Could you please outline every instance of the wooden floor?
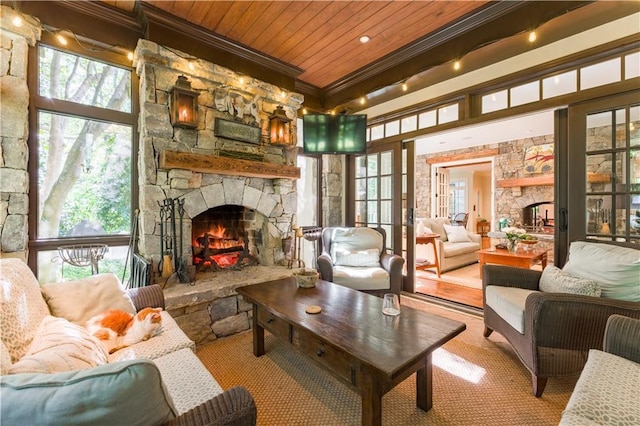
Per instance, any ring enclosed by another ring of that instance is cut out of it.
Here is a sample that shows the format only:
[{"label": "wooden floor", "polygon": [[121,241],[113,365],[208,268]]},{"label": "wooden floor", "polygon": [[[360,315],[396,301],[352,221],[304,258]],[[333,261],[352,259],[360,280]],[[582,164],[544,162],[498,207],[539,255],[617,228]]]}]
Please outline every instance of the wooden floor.
[{"label": "wooden floor", "polygon": [[419,278],[420,283],[416,282],[416,293],[424,294],[430,296],[478,308],[482,308],[482,290],[464,286],[428,279],[429,275],[424,274],[422,271],[417,271],[416,277]]}]

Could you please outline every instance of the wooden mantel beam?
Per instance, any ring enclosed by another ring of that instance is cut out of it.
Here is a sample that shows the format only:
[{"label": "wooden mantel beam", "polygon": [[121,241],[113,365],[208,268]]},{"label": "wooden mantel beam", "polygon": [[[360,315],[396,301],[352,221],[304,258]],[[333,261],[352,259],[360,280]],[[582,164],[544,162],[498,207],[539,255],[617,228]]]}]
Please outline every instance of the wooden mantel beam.
[{"label": "wooden mantel beam", "polygon": [[554,174],[549,175],[545,175],[532,177],[517,178],[501,179],[497,181],[497,186],[500,188],[518,187],[539,186],[554,186]]},{"label": "wooden mantel beam", "polygon": [[[497,186],[500,188],[521,187],[536,186],[554,186],[554,174],[547,174],[547,175],[519,178],[501,179],[497,181]],[[611,179],[609,174],[603,173],[589,173],[588,174],[588,183],[609,183]]]},{"label": "wooden mantel beam", "polygon": [[165,150],[160,152],[159,164],[159,168],[164,169],[182,169],[205,173],[214,173],[226,175],[267,178],[275,178],[296,179],[300,178],[300,168],[287,165],[269,163],[222,157],[211,155],[186,152],[178,152]]}]

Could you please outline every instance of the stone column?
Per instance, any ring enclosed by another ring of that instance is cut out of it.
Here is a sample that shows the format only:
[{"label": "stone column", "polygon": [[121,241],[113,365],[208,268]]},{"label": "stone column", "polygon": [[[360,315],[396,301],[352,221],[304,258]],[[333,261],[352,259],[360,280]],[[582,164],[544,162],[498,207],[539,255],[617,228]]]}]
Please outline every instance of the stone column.
[{"label": "stone column", "polygon": [[[33,18],[21,14],[6,6],[0,6],[0,105],[2,117],[0,121],[0,257],[17,257],[26,260],[28,247],[29,179],[27,167],[28,161],[28,112],[29,90],[27,86],[27,67],[29,46],[34,46],[41,35],[41,25]],[[14,18],[19,18],[21,21],[19,26]]]},{"label": "stone column", "polygon": [[323,158],[322,183],[323,211],[323,224],[326,227],[339,226],[344,226],[345,222],[344,207],[344,168],[345,156],[331,155],[325,155]]}]

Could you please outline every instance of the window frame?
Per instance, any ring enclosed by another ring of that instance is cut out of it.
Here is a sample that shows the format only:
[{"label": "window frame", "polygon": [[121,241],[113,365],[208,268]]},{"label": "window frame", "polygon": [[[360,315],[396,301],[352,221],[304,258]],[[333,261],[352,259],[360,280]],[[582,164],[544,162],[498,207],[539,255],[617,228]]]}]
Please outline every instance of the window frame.
[{"label": "window frame", "polygon": [[[103,121],[131,127],[132,138],[131,143],[131,210],[130,224],[138,205],[138,151],[139,79],[126,52],[99,48],[88,50],[84,39],[82,45],[76,40],[70,40],[68,46],[60,47],[53,34],[44,33],[40,41],[29,48],[27,72],[27,80],[29,89],[29,131],[28,142],[29,160],[28,164],[30,213],[28,217],[28,264],[37,277],[39,252],[56,250],[60,245],[81,244],[106,244],[110,246],[129,246],[131,238],[130,233],[114,235],[64,238],[38,238],[39,195],[38,180],[38,153],[39,149],[38,132],[39,127],[38,118],[40,111],[73,116],[84,119]],[[131,71],[131,112],[123,112],[56,99],[39,96],[38,85],[39,63],[39,46],[44,46],[75,55],[98,61]]]}]

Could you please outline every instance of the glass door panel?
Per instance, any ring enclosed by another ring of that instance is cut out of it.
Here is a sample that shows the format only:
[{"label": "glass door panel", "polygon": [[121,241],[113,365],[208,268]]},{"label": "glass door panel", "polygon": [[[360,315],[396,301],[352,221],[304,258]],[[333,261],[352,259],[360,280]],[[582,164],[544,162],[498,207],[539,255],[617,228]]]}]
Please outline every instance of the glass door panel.
[{"label": "glass door panel", "polygon": [[354,215],[353,222],[355,226],[380,227],[386,231],[386,250],[401,255],[405,255],[403,238],[406,234],[406,226],[405,222],[406,214],[406,155],[402,155],[402,142],[386,143],[373,148],[369,147],[367,154],[355,156],[353,163],[355,169],[353,174],[355,182],[354,187]]},{"label": "glass door panel", "polygon": [[568,177],[566,182],[557,182],[561,191],[566,191],[568,199],[566,208],[568,217],[567,245],[572,241],[587,238],[607,240],[640,242],[640,131],[640,107],[638,103],[638,91],[589,102],[569,107],[568,124],[569,133],[568,150],[558,150],[567,153],[565,158],[558,159],[567,163]]}]

